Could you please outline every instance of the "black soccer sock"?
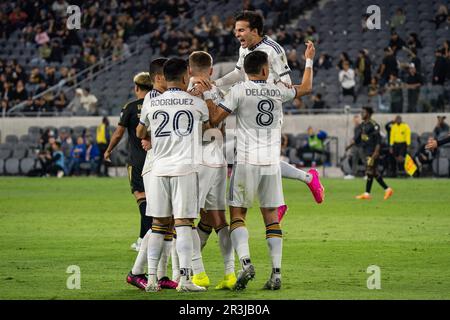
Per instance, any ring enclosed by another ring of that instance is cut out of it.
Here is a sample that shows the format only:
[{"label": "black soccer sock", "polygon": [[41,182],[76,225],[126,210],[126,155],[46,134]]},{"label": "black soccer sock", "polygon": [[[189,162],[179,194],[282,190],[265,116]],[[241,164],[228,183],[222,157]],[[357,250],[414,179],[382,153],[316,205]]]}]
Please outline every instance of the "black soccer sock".
[{"label": "black soccer sock", "polygon": [[384,181],[382,177],[383,176],[378,176],[376,179],[380,186],[384,187],[382,188],[386,190],[388,187],[386,183]]},{"label": "black soccer sock", "polygon": [[147,216],[146,213],[146,199],[140,199],[138,200],[137,200],[141,217],[140,234],[139,238],[144,238],[145,234],[150,230],[152,223],[152,217]]},{"label": "black soccer sock", "polygon": [[371,191],[372,186],[373,182],[373,177],[367,177],[366,186],[366,193],[370,193]]}]

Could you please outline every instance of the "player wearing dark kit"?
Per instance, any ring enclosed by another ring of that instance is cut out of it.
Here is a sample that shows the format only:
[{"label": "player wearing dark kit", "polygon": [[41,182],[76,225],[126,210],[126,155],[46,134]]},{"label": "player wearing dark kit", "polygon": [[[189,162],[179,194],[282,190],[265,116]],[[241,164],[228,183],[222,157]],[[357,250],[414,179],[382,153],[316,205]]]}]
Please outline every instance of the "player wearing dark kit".
[{"label": "player wearing dark kit", "polygon": [[146,156],[146,152],[143,147],[147,142],[142,140],[136,136],[136,127],[138,126],[142,107],[145,95],[150,91],[152,87],[149,73],[143,72],[134,77],[135,93],[137,99],[126,104],[122,109],[118,126],[113,135],[109,145],[104,155],[104,159],[108,161],[112,151],[122,138],[126,129],[128,133],[128,148],[129,156],[127,162],[127,168],[131,191],[135,197],[138,205],[141,217],[141,223],[139,237],[137,241],[130,246],[137,251],[139,251],[140,244],[143,238],[151,226],[152,222],[152,218],[146,215],[146,198],[143,180],[141,176]]},{"label": "player wearing dark kit", "polygon": [[359,199],[367,200],[371,199],[370,193],[374,178],[385,191],[384,199],[387,199],[393,195],[393,189],[387,186],[377,168],[380,151],[381,142],[380,127],[371,117],[373,113],[373,109],[370,107],[363,107],[361,114],[363,121],[360,126],[360,135],[354,138],[354,143],[360,143],[366,160],[366,173],[367,177],[366,188],[366,192],[355,197]]}]

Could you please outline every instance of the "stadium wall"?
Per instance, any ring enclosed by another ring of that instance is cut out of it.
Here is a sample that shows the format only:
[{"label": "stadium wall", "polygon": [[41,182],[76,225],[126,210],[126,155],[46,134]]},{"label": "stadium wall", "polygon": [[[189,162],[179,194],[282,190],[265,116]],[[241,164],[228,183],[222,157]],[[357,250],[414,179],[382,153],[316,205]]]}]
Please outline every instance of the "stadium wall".
[{"label": "stadium wall", "polygon": [[[350,141],[353,136],[353,129],[352,114],[344,115],[328,114],[326,115],[290,115],[284,116],[283,132],[296,134],[306,132],[307,128],[311,126],[316,129],[321,129],[326,131],[329,135],[338,137],[340,154],[343,154],[345,145]],[[73,127],[78,126],[85,126],[87,127],[101,124],[102,117],[47,117],[31,118],[0,118],[0,142],[2,143],[7,135],[15,135],[20,136],[28,133],[29,126],[37,126],[41,127],[52,126],[56,127],[67,126]],[[409,124],[411,131],[420,134],[424,132],[431,132],[435,127],[437,120],[437,115],[442,115],[442,113],[427,113],[425,114],[402,114],[403,121]],[[380,124],[383,133],[385,133],[384,127],[386,123],[394,118],[396,114],[375,114],[373,119]],[[235,124],[234,118],[227,120],[227,127],[233,128]],[[111,125],[117,125],[118,121],[118,117],[109,117]],[[445,114],[450,117],[450,114]]]}]

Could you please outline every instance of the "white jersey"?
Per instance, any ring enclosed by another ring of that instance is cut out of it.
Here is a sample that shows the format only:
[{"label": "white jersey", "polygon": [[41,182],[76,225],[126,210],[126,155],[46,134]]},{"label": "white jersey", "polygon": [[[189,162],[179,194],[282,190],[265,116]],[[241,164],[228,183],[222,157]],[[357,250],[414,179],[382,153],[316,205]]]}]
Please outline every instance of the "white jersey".
[{"label": "white jersey", "polygon": [[[268,82],[272,82],[280,80],[290,84],[291,82],[290,76],[291,70],[288,65],[286,56],[285,51],[280,45],[273,40],[267,36],[264,36],[262,40],[257,44],[250,48],[244,48],[240,47],[239,54],[239,58],[236,67],[239,71],[244,72],[244,60],[247,55],[248,54],[253,51],[262,51],[268,54],[269,67],[269,75]],[[248,80],[247,74],[244,79]]]},{"label": "white jersey", "polygon": [[208,109],[204,101],[178,88],[171,88],[162,94],[149,100],[149,111],[143,122],[150,124],[148,128],[151,134],[153,157],[152,174],[156,176],[183,176],[197,171],[199,152],[201,149],[201,142],[202,124],[209,119]]},{"label": "white jersey", "polygon": [[[226,123],[222,122],[215,128],[209,129],[203,136],[202,146],[203,146],[202,152],[203,155],[202,160],[202,164],[209,167],[221,167],[228,166],[223,152],[223,148],[225,140],[223,135],[221,129]],[[223,95],[221,91],[218,87],[213,85],[210,91],[212,100],[217,106],[223,99]],[[188,92],[193,88],[192,82],[189,85]]]},{"label": "white jersey", "polygon": [[230,113],[234,111],[236,115],[236,133],[237,143],[236,147],[238,163],[247,163],[255,165],[265,165],[278,164],[280,160],[281,134],[282,118],[283,113],[282,104],[295,98],[296,94],[296,88],[288,88],[282,84],[277,85],[263,81],[245,81],[234,85],[219,106]]},{"label": "white jersey", "polygon": [[[149,125],[149,123],[147,120],[147,116],[149,111],[150,105],[150,104],[149,100],[162,94],[161,92],[155,89],[152,89],[152,90],[148,92],[144,98],[143,105],[141,112],[140,123],[146,127],[147,129]],[[151,148],[146,154],[146,158],[144,164],[142,172],[142,176],[149,172],[151,171],[153,160],[153,151]]]}]

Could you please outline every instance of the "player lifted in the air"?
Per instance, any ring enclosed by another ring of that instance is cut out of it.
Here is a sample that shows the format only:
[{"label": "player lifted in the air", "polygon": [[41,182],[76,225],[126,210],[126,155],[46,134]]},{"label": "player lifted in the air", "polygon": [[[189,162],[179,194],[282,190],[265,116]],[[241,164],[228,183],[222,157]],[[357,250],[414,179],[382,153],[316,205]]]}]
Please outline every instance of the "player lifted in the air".
[{"label": "player lifted in the air", "polygon": [[255,271],[251,261],[248,241],[249,235],[245,223],[247,209],[252,206],[255,196],[259,198],[260,208],[266,228],[266,238],[270,253],[272,265],[272,272],[264,287],[265,289],[276,290],[281,288],[282,233],[277,213],[277,208],[284,203],[280,165],[281,128],[283,111],[281,107],[283,103],[308,94],[312,92],[312,62],[315,52],[313,42],[308,42],[305,54],[307,62],[301,85],[296,85],[289,87],[281,83],[277,85],[271,82],[267,82],[269,75],[269,66],[268,55],[261,51],[255,51],[248,54],[244,60],[243,67],[249,80],[235,84],[219,105],[215,105],[209,97],[210,93],[206,90],[203,95],[207,100],[211,126],[217,125],[233,112],[235,112],[237,125],[236,163],[233,168],[228,199],[231,217],[230,234],[233,246],[236,251],[240,261],[242,269],[239,273],[235,289],[242,290],[255,275]]},{"label": "player lifted in the air", "polygon": [[191,269],[193,249],[193,236],[192,225],[199,212],[198,201],[198,191],[197,160],[198,154],[201,150],[201,130],[209,127],[208,118],[208,110],[204,101],[186,92],[189,82],[187,61],[177,58],[172,58],[165,63],[163,70],[167,85],[167,91],[161,95],[150,100],[150,107],[145,122],[150,132],[153,152],[153,161],[150,176],[150,188],[152,192],[148,195],[150,214],[153,218],[152,230],[148,240],[148,280],[146,291],[152,292],[160,290],[156,273],[159,259],[162,249],[165,235],[170,225],[172,214],[174,218],[177,237],[176,247],[179,258],[180,278],[177,291],[202,291],[207,290],[192,283],[191,274]]},{"label": "player lifted in the air", "polygon": [[[216,230],[219,240],[219,246],[223,257],[225,273],[224,279],[216,286],[216,289],[231,289],[235,286],[236,278],[234,271],[234,254],[229,233],[229,226],[225,217],[226,202],[225,197],[226,192],[227,170],[227,163],[223,151],[223,138],[225,123],[221,123],[215,128],[210,129],[204,134],[202,163],[199,167],[199,185],[200,197],[201,219],[197,226],[197,230],[200,240],[200,244],[194,243],[194,255],[192,264],[194,273],[193,282],[198,285],[208,287],[210,283],[209,279],[205,272],[201,257],[201,250],[205,246],[212,229]],[[189,73],[191,77],[198,77],[209,78],[212,73],[213,59],[209,53],[202,51],[195,51],[189,57]],[[213,86],[210,90],[211,98],[216,105],[224,98],[221,92],[217,87]],[[189,88],[191,93],[196,94],[195,86],[192,83]]]},{"label": "player lifted in the air", "polygon": [[[240,42],[239,58],[236,66],[234,70],[221,78],[215,81],[215,85],[219,87],[234,84],[247,78],[243,68],[244,60],[247,54],[256,51],[260,51],[264,52],[268,55],[269,71],[267,82],[282,81],[289,84],[291,83],[290,75],[291,71],[288,65],[284,49],[276,42],[263,34],[264,23],[263,18],[259,13],[252,11],[244,11],[235,16],[235,36]],[[283,161],[280,162],[283,177],[300,180],[307,184],[317,202],[320,203],[324,200],[324,189],[320,182],[318,171],[315,169],[311,169],[307,172],[296,168]],[[282,212],[279,217],[282,218],[283,214]]]}]

